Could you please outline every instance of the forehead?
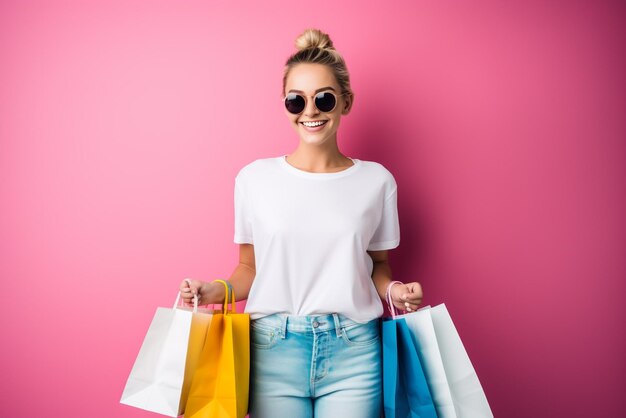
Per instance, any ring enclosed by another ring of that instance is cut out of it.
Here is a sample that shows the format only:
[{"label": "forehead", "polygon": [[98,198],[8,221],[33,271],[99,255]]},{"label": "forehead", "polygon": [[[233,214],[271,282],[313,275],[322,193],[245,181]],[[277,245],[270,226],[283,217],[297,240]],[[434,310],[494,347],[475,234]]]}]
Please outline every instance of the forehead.
[{"label": "forehead", "polygon": [[293,89],[302,91],[308,94],[312,94],[319,88],[328,86],[339,89],[331,69],[327,66],[322,64],[315,64],[303,63],[293,67],[290,72],[286,81],[286,90],[287,92]]}]

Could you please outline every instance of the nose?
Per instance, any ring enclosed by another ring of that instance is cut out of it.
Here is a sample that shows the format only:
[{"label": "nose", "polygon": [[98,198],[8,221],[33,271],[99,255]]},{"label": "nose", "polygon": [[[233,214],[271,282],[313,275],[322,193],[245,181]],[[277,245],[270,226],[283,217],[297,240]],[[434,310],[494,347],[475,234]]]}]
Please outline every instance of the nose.
[{"label": "nose", "polygon": [[315,105],[315,102],[314,98],[310,97],[307,100],[305,107],[304,114],[304,115],[308,117],[319,114],[319,111]]}]

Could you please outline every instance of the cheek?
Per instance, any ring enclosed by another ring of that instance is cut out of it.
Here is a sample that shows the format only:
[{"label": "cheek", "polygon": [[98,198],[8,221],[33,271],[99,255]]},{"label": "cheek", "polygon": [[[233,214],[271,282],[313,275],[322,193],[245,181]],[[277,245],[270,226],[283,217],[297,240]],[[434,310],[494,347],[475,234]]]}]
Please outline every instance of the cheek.
[{"label": "cheek", "polygon": [[294,115],[285,110],[284,109],[284,114],[287,119],[288,119],[290,123],[296,123],[298,118],[298,116],[296,115]]}]

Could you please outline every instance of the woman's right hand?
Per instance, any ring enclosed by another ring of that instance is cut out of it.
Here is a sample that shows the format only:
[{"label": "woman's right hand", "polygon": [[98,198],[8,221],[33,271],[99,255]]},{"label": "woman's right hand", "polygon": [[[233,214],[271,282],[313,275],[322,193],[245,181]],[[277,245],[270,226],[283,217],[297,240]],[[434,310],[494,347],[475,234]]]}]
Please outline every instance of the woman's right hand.
[{"label": "woman's right hand", "polygon": [[193,306],[193,296],[198,294],[198,306],[201,306],[211,304],[219,304],[223,303],[224,295],[224,288],[222,284],[202,281],[187,278],[182,281],[180,285],[181,296],[185,306]]}]

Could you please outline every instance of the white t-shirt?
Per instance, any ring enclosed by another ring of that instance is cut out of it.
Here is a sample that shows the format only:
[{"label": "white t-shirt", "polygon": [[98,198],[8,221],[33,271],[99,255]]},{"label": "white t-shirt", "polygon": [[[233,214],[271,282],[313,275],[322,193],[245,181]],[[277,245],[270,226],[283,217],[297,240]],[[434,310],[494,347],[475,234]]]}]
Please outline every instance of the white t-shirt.
[{"label": "white t-shirt", "polygon": [[330,173],[314,173],[301,170],[288,163],[284,156],[258,159],[241,168],[235,179],[235,224],[234,243],[254,243],[256,275],[250,290],[245,310],[253,320],[274,313],[301,315],[341,313],[355,321],[363,323],[383,315],[383,307],[372,280],[373,262],[366,250],[392,249],[399,245],[399,222],[397,208],[397,185],[393,176],[384,166],[376,162],[353,159],[353,165],[342,171]]}]

